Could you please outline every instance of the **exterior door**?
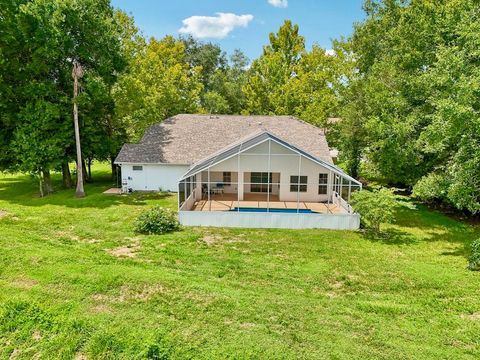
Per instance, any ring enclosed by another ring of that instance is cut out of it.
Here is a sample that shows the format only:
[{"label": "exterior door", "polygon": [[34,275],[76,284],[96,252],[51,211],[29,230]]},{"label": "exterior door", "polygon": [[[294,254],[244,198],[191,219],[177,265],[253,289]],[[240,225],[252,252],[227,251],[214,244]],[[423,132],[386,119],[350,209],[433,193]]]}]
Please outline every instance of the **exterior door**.
[{"label": "exterior door", "polygon": [[272,192],[272,173],[262,172],[252,172],[251,175],[251,187],[250,185],[251,192],[263,193]]}]

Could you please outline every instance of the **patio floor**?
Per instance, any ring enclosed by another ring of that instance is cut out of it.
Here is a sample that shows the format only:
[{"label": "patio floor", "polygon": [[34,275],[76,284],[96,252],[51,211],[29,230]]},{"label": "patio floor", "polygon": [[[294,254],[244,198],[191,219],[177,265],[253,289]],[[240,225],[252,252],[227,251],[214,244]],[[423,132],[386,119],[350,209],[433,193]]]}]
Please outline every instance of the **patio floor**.
[{"label": "patio floor", "polygon": [[[228,211],[236,207],[262,208],[283,209],[297,209],[297,202],[279,201],[278,196],[274,195],[270,195],[270,201],[268,204],[266,194],[245,194],[244,200],[240,201],[237,200],[235,195],[231,194],[225,194],[223,195],[211,195],[210,200],[202,200],[195,202],[192,211]],[[310,202],[304,202],[300,201],[298,205],[300,209],[309,209],[318,213],[331,213],[336,214],[345,212],[343,209],[333,204]]]}]

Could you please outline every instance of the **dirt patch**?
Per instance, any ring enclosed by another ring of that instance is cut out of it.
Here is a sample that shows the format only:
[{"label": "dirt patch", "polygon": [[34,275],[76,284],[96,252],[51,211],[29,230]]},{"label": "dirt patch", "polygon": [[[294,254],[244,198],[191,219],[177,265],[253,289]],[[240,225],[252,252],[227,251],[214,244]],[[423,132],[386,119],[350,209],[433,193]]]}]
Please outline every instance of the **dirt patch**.
[{"label": "dirt patch", "polygon": [[140,249],[139,238],[130,238],[128,237],[124,239],[126,239],[131,241],[132,242],[128,245],[106,250],[110,255],[117,257],[124,257],[133,258],[137,256],[138,252]]},{"label": "dirt patch", "polygon": [[23,289],[30,289],[37,285],[39,283],[36,280],[24,277],[22,277],[14,280],[12,283],[15,287]]},{"label": "dirt patch", "polygon": [[0,209],[0,219],[1,219],[7,216],[8,214],[8,212],[4,210]]},{"label": "dirt patch", "polygon": [[326,296],[331,299],[339,297],[338,296],[336,293],[332,292],[328,292],[327,291]]},{"label": "dirt patch", "polygon": [[236,236],[232,236],[230,235],[224,236],[223,234],[219,234],[207,233],[199,240],[209,246],[210,246],[223,243],[223,244],[236,243],[249,243],[250,241],[244,238],[244,235],[242,234]]},{"label": "dirt patch", "polygon": [[145,285],[140,289],[133,289],[129,287],[122,287],[121,291],[120,296],[121,301],[135,300],[140,301],[146,301],[150,299],[154,296],[160,293],[165,293],[165,289],[162,285],[158,284],[152,285]]},{"label": "dirt patch", "polygon": [[251,329],[255,327],[257,325],[253,323],[242,323],[238,326],[242,329]]},{"label": "dirt patch", "polygon": [[81,353],[79,353],[75,355],[74,360],[88,360],[88,358],[85,354]]},{"label": "dirt patch", "polygon": [[89,244],[93,244],[100,243],[101,241],[97,239],[89,239],[85,241],[85,242]]},{"label": "dirt patch", "polygon": [[10,355],[9,359],[11,360],[15,359],[20,355],[20,351],[18,349],[14,349]]},{"label": "dirt patch", "polygon": [[98,304],[90,308],[90,310],[94,313],[112,313],[112,309],[109,305],[105,304]]},{"label": "dirt patch", "polygon": [[38,331],[34,331],[32,335],[32,338],[37,341],[41,340],[43,338],[40,332]]},{"label": "dirt patch", "polygon": [[201,241],[209,246],[211,246],[220,241],[224,238],[218,235],[210,234],[208,234],[202,237]]},{"label": "dirt patch", "polygon": [[126,257],[133,258],[137,256],[138,246],[128,246],[120,247],[109,250],[106,251],[113,256],[118,257]]},{"label": "dirt patch", "polygon": [[158,284],[154,284],[152,285],[145,285],[142,287],[137,288],[133,288],[129,286],[122,286],[118,294],[114,295],[102,294],[94,294],[91,298],[95,301],[105,303],[120,303],[132,301],[147,301],[156,295],[161,293],[165,293],[166,289],[162,285]]},{"label": "dirt patch", "polygon": [[57,237],[65,239],[72,241],[78,241],[80,240],[79,236],[75,235],[68,231],[57,231],[55,234]]},{"label": "dirt patch", "polygon": [[340,289],[344,287],[344,282],[342,281],[336,281],[330,284],[331,288],[336,289]]},{"label": "dirt patch", "polygon": [[475,312],[477,313],[469,314],[463,314],[460,316],[464,319],[467,319],[473,321],[480,321],[480,312]]}]

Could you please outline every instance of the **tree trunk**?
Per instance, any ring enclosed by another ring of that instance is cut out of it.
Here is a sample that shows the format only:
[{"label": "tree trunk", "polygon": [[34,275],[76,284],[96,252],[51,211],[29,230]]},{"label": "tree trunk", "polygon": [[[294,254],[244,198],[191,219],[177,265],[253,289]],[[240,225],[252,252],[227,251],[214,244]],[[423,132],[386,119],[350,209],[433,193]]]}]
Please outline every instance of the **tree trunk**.
[{"label": "tree trunk", "polygon": [[68,162],[66,161],[62,163],[62,179],[63,187],[69,189],[67,188],[71,188],[73,185],[71,174]]},{"label": "tree trunk", "polygon": [[92,175],[91,170],[92,160],[93,162],[92,158],[88,158],[87,162],[88,166],[88,181],[92,181]]},{"label": "tree trunk", "polygon": [[87,168],[85,160],[82,160],[82,164],[83,178],[83,182],[84,184],[89,182],[89,178],[87,170]]},{"label": "tree trunk", "polygon": [[85,194],[83,180],[83,164],[81,151],[80,134],[78,116],[78,106],[76,100],[78,93],[78,80],[82,75],[82,71],[81,67],[78,63],[74,62],[73,66],[72,75],[74,82],[74,96],[73,111],[75,136],[77,159],[77,178],[76,197],[85,197]]},{"label": "tree trunk", "polygon": [[110,158],[111,166],[111,170],[112,180],[117,181],[117,165],[115,164],[114,163],[115,158],[111,156]]},{"label": "tree trunk", "polygon": [[50,171],[48,170],[44,170],[43,172],[42,170],[43,176],[43,183],[44,193],[49,194],[53,192],[53,186],[51,180]]}]

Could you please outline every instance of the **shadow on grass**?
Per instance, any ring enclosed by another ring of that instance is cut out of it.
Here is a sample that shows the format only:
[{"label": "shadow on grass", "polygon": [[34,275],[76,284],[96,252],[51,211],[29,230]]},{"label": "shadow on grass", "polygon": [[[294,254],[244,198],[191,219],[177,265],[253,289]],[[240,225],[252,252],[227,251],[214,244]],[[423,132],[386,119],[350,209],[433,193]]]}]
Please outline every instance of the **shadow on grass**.
[{"label": "shadow on grass", "polygon": [[397,229],[390,228],[380,232],[376,232],[368,230],[363,230],[362,234],[364,238],[370,241],[375,242],[392,245],[410,245],[420,242],[414,235],[401,231]]},{"label": "shadow on grass", "polygon": [[52,205],[63,206],[73,208],[97,208],[101,209],[119,205],[146,205],[147,201],[156,200],[166,200],[174,196],[173,194],[152,192],[138,193],[120,195],[112,194],[103,194],[104,191],[115,186],[115,185],[108,174],[101,173],[97,175],[92,183],[85,184],[86,197],[80,199],[75,197],[75,189],[63,189],[60,174],[55,174],[51,177],[55,192],[43,198],[39,197],[38,188],[38,184],[32,176],[26,175],[18,175],[14,177],[8,177],[0,178],[0,200],[12,204],[33,207],[39,207],[47,205]]}]

